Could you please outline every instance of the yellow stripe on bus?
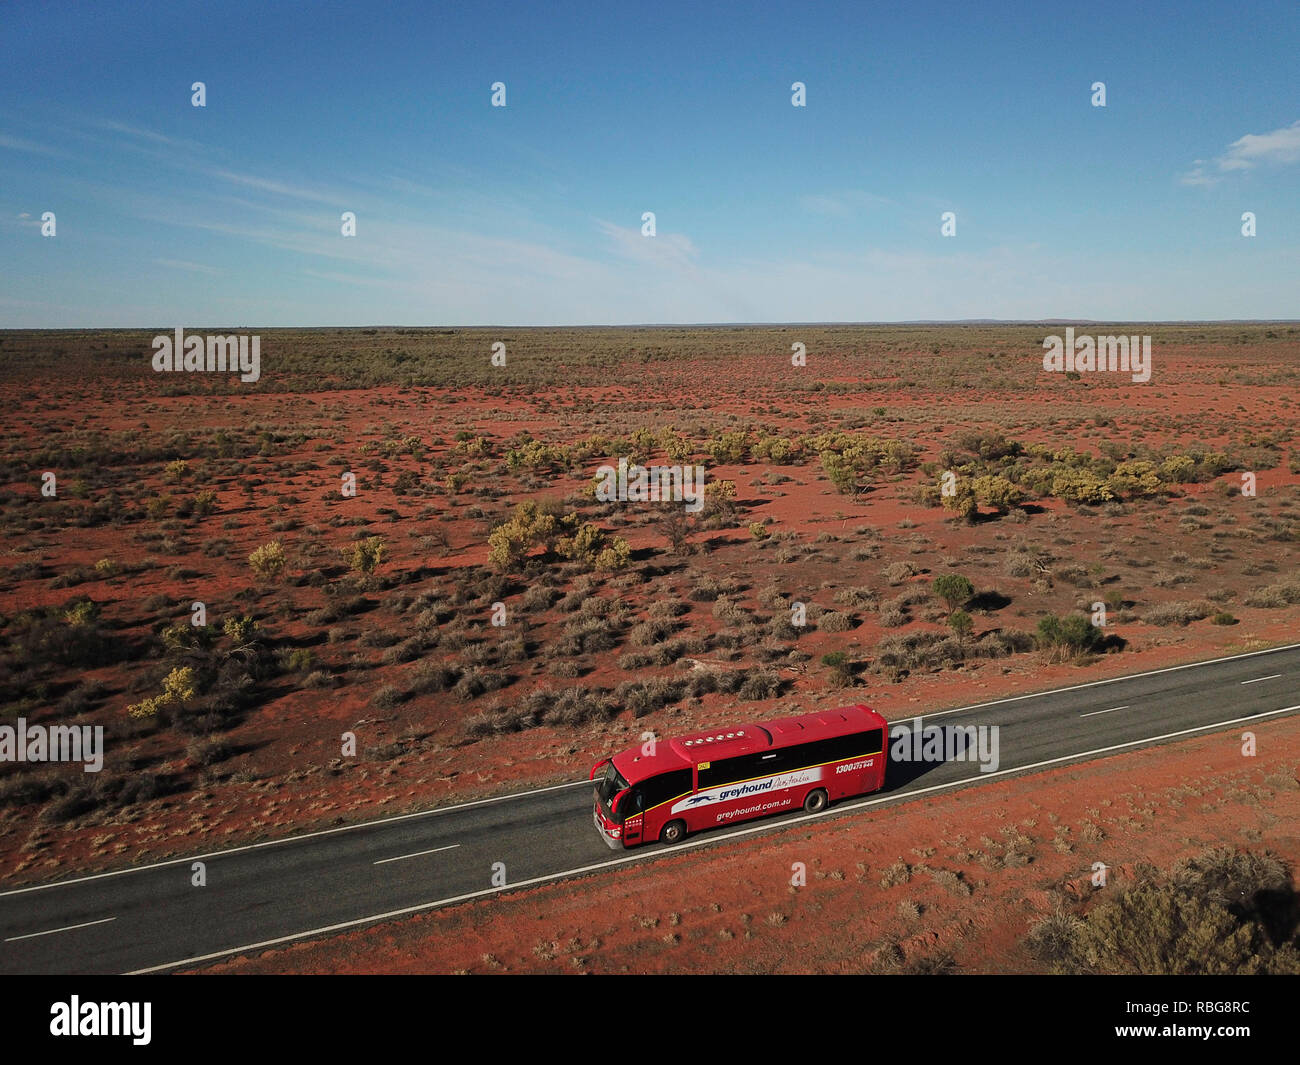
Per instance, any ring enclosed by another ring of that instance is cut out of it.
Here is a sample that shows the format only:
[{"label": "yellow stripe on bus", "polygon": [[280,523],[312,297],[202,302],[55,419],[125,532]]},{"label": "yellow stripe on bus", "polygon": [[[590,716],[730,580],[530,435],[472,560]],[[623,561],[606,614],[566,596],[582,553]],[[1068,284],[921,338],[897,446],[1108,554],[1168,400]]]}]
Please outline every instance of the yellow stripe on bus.
[{"label": "yellow stripe on bus", "polygon": [[694,794],[694,791],[688,791],[658,804],[642,812],[642,814],[646,814],[665,805],[675,802],[684,797]]},{"label": "yellow stripe on bus", "polygon": [[[802,772],[808,769],[821,767],[842,762],[852,761],[863,758],[875,757],[884,753],[883,748],[875,752],[870,752],[848,758],[837,759],[795,769],[781,770],[780,774]],[[684,797],[699,793],[696,791],[688,791],[640,812],[643,816],[663,806],[675,802]],[[751,778],[720,784],[704,790],[715,790],[719,788],[736,786],[758,780],[765,779],[763,775]],[[770,773],[764,776],[771,776],[780,775]]]},{"label": "yellow stripe on bus", "polygon": [[797,769],[781,770],[778,774],[770,773],[738,781],[736,781],[716,785],[704,790],[713,790],[717,788],[730,787],[763,779],[768,776],[772,776],[790,773],[802,772],[812,768],[817,768],[841,762],[847,762],[865,758],[874,757],[883,753],[883,748],[876,752],[870,752],[848,758],[835,759]]}]

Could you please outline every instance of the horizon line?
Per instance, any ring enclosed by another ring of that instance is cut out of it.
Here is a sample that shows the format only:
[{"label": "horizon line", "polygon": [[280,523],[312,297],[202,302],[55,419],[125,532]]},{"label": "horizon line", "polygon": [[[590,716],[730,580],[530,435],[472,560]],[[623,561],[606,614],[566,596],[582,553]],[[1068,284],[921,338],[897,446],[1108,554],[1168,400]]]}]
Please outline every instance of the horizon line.
[{"label": "horizon line", "polygon": [[[535,330],[596,329],[708,329],[825,327],[1006,325],[1011,326],[1051,325],[1300,325],[1300,319],[1270,318],[1238,319],[1096,319],[1062,318],[1022,319],[967,318],[963,319],[924,319],[857,321],[844,320],[699,322],[657,322],[622,324],[607,323],[583,324],[423,324],[373,323],[361,325],[327,324],[308,325],[304,324],[261,326],[239,325],[240,329],[293,330],[453,330],[526,329]],[[61,332],[148,332],[161,327],[173,332],[179,326],[173,325],[162,327],[155,325],[119,326],[76,325],[72,326],[0,326],[0,333]],[[197,331],[218,326],[180,326]]]}]

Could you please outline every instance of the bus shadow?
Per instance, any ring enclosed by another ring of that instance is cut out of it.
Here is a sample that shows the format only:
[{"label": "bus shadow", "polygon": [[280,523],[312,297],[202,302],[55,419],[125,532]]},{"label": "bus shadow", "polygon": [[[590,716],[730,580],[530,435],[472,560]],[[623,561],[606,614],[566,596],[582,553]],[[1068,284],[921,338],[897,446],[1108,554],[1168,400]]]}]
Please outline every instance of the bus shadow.
[{"label": "bus shadow", "polygon": [[896,758],[894,754],[896,744],[892,737],[887,749],[888,758],[885,779],[881,792],[897,791],[910,785],[948,762],[979,761],[975,740],[968,732],[958,729],[950,734],[941,729],[940,735],[943,739],[943,757],[925,757],[924,742],[920,743],[920,750],[916,750],[910,730],[901,749],[902,757]]}]

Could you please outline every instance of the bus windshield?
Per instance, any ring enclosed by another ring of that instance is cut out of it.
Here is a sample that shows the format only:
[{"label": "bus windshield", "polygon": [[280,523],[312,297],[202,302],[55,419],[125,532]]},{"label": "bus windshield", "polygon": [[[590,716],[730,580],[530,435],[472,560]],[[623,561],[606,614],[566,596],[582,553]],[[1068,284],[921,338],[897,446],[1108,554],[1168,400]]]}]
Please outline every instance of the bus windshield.
[{"label": "bus windshield", "polygon": [[596,793],[602,804],[608,812],[610,803],[616,794],[630,786],[610,761],[606,765],[604,774],[596,782]]}]

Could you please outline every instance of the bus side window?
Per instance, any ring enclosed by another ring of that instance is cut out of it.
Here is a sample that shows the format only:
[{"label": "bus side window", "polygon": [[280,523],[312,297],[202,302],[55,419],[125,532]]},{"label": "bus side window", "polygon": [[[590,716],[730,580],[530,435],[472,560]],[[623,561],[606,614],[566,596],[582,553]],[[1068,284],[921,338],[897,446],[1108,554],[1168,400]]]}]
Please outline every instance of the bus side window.
[{"label": "bus side window", "polygon": [[767,768],[768,764],[760,760],[764,754],[777,752],[759,752],[713,762],[709,769],[701,769],[699,773],[699,789],[704,790],[761,776],[774,771]]},{"label": "bus side window", "polygon": [[639,786],[638,791],[644,791],[645,808],[649,809],[686,794],[692,792],[692,770],[682,769],[659,774],[646,780]]},{"label": "bus side window", "polygon": [[792,768],[797,768],[791,756],[791,749],[784,748],[759,754],[755,771],[755,775],[764,775],[780,773]]}]

